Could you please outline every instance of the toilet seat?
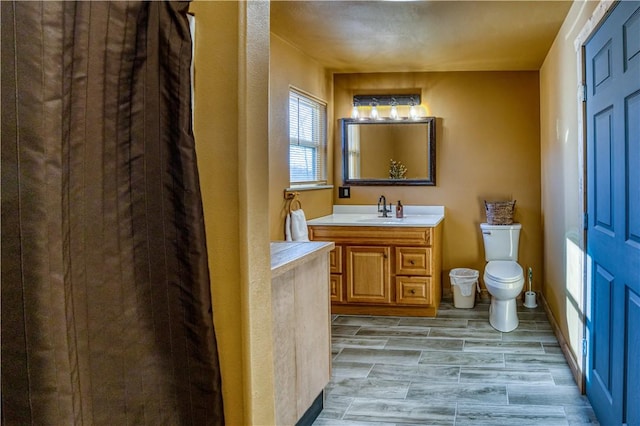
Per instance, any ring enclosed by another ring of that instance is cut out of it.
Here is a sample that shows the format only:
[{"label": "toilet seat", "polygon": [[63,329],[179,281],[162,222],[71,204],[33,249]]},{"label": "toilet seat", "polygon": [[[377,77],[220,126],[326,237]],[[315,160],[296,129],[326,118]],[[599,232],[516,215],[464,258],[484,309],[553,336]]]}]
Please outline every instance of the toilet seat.
[{"label": "toilet seat", "polygon": [[485,268],[485,277],[500,283],[513,283],[523,279],[523,271],[521,266],[516,261],[489,261]]}]

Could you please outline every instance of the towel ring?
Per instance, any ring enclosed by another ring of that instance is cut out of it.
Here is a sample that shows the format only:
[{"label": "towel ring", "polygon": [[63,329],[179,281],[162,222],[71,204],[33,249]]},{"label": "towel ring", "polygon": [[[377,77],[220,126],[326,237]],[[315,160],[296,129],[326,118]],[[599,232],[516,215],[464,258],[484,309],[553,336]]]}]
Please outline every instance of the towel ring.
[{"label": "towel ring", "polygon": [[[294,197],[289,203],[289,209],[288,207],[289,213],[290,213],[295,210],[303,209],[300,201],[297,197],[298,196],[294,196]],[[294,209],[294,204],[297,204],[297,208]]]},{"label": "towel ring", "polygon": [[[299,196],[299,192],[294,192],[286,190],[284,194],[286,199],[288,203],[288,210],[287,208],[289,215],[293,210],[297,210],[302,209],[302,205],[298,197]],[[294,204],[296,204],[297,209],[294,209]]]}]

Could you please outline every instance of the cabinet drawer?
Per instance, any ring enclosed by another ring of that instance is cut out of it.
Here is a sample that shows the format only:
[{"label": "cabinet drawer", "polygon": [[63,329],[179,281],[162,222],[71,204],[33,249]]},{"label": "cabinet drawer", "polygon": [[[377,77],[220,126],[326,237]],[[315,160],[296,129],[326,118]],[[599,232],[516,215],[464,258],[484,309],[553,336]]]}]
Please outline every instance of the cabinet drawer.
[{"label": "cabinet drawer", "polygon": [[335,246],[335,248],[329,252],[329,258],[330,272],[333,273],[338,274],[342,273],[342,246]]},{"label": "cabinet drawer", "polygon": [[423,305],[429,305],[433,303],[432,300],[431,278],[427,277],[414,277],[396,276],[396,303],[400,304]]},{"label": "cabinet drawer", "polygon": [[336,243],[365,245],[393,245],[430,246],[433,239],[432,234],[434,228],[392,227],[328,226],[313,225],[309,227],[311,241],[332,241]]},{"label": "cabinet drawer", "polygon": [[332,302],[344,302],[343,293],[343,282],[342,275],[336,274],[330,274],[330,298]]},{"label": "cabinet drawer", "polygon": [[396,247],[396,269],[395,271],[397,275],[414,275],[427,276],[432,274],[432,264],[431,249],[427,247]]}]

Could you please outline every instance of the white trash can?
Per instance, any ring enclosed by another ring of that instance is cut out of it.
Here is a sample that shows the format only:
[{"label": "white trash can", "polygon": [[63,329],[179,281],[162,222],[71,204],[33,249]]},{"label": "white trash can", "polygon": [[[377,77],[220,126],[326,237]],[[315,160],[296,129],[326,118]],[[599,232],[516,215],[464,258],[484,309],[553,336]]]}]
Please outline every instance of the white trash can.
[{"label": "white trash can", "polygon": [[475,303],[475,294],[477,289],[479,291],[478,281],[479,271],[467,268],[456,268],[451,270],[450,274],[450,278],[453,294],[455,308],[473,308]]}]

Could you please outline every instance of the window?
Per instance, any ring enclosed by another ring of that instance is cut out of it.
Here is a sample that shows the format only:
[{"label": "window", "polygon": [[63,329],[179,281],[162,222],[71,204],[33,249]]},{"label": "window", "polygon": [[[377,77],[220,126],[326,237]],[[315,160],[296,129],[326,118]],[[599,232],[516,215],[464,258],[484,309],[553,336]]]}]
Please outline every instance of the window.
[{"label": "window", "polygon": [[289,130],[290,146],[289,150],[290,170],[290,185],[302,185],[323,184],[327,181],[326,160],[327,155],[326,116],[326,104],[291,88],[289,94]]},{"label": "window", "polygon": [[360,126],[348,126],[348,138],[349,142],[348,147],[348,156],[349,174],[348,178],[352,178],[357,179],[361,178],[360,163]]}]

